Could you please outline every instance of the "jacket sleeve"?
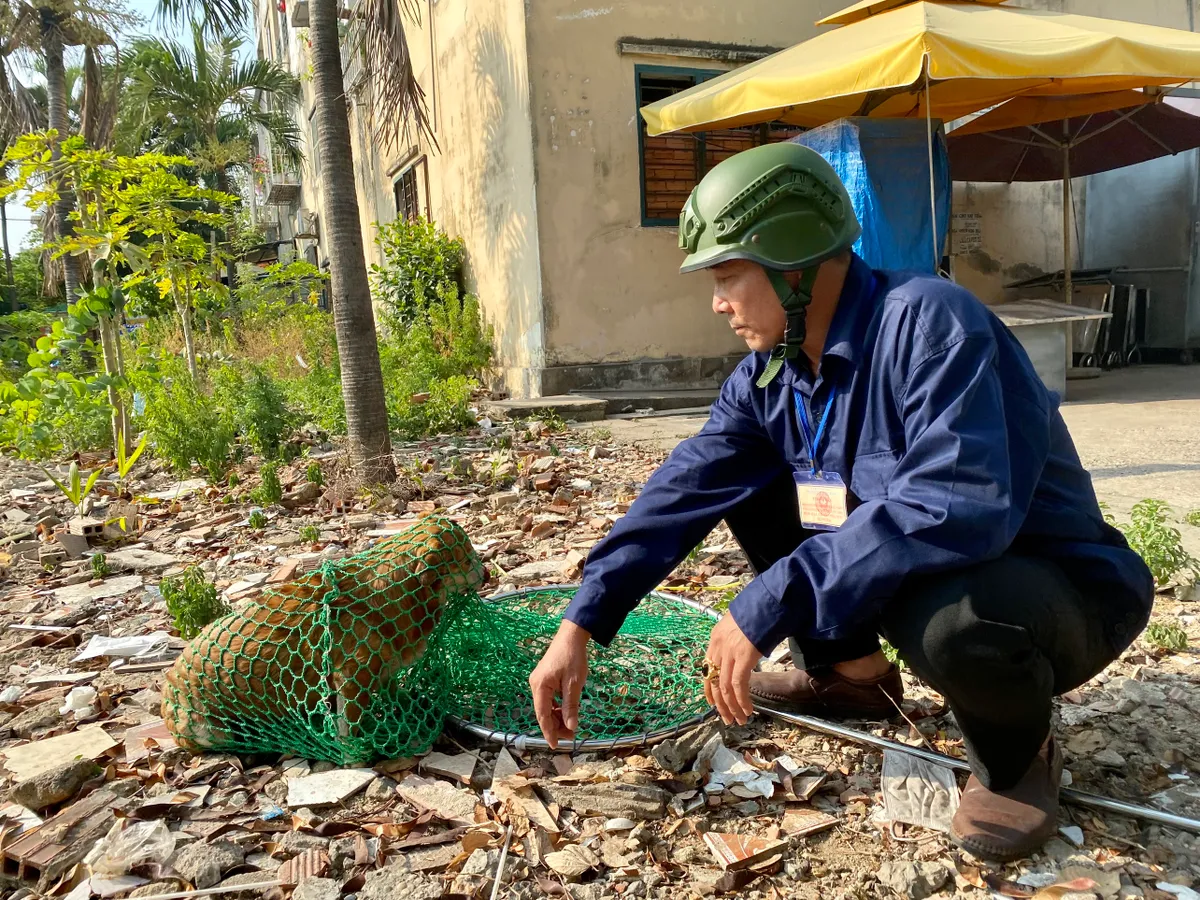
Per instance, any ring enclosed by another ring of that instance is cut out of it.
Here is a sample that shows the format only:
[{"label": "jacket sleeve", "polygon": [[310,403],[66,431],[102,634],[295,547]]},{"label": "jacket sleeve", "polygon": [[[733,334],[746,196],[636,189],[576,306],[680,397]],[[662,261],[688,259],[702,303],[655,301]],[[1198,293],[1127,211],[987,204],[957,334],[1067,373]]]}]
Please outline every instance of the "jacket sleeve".
[{"label": "jacket sleeve", "polygon": [[[1010,545],[1027,513],[1049,450],[1048,438],[1037,446],[1010,447],[994,337],[970,334],[916,362],[894,393],[904,429],[905,449],[890,478],[885,498],[866,502],[852,511],[841,530],[816,534],[749,584],[731,604],[731,613],[742,630],[760,651],[767,652],[789,635],[831,640],[848,635],[872,619],[908,575],[956,568],[997,557]],[[1009,413],[1047,417],[1048,411],[1036,398],[1009,397]],[[1016,475],[1010,461],[1019,452],[1022,463]],[[1048,429],[1036,429],[1044,438]]]},{"label": "jacket sleeve", "polygon": [[749,399],[748,367],[738,369],[725,383],[706,424],[697,435],[681,443],[649,480],[627,513],[592,550],[585,564],[583,582],[563,616],[584,628],[601,644],[607,645],[617,633],[629,612],[695,548],[730,510],[777,475],[787,464],[760,424]]}]

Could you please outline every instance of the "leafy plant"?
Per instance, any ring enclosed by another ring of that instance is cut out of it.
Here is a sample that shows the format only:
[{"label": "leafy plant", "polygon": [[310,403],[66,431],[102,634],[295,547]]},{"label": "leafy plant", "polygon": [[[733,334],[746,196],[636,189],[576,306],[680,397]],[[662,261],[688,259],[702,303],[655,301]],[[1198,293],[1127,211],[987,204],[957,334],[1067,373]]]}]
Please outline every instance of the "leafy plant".
[{"label": "leafy plant", "polygon": [[1168,524],[1169,505],[1164,501],[1149,498],[1138,502],[1132,509],[1130,523],[1116,525],[1124,534],[1131,548],[1144,559],[1159,587],[1165,585],[1177,574],[1187,568],[1200,578],[1200,561],[1190,555],[1183,547],[1179,530]]},{"label": "leafy plant", "polygon": [[425,219],[410,221],[400,218],[391,223],[377,226],[376,242],[381,252],[383,263],[371,267],[374,291],[384,302],[388,319],[402,327],[410,325],[436,304],[447,289],[458,290],[465,249],[462,239],[452,238]]},{"label": "leafy plant", "polygon": [[108,564],[105,553],[97,553],[91,556],[90,563],[91,570],[94,578],[101,579],[106,577],[111,574],[111,568]]},{"label": "leafy plant", "polygon": [[278,473],[278,463],[271,462],[263,465],[261,469],[261,481],[259,486],[252,494],[255,501],[266,505],[277,503],[282,499],[283,493],[281,482]]},{"label": "leafy plant", "polygon": [[279,458],[293,419],[284,391],[261,367],[251,364],[243,371],[233,365],[219,369],[214,377],[216,401],[232,424],[258,454],[269,459]]},{"label": "leafy plant", "polygon": [[1178,652],[1188,649],[1188,636],[1182,627],[1175,623],[1161,620],[1153,620],[1147,627],[1145,633],[1145,639],[1153,646],[1163,650]]},{"label": "leafy plant", "polygon": [[320,529],[314,524],[309,523],[301,527],[299,534],[301,542],[309,544],[315,543],[320,540]]},{"label": "leafy plant", "polygon": [[148,437],[144,435],[132,453],[127,455],[125,441],[118,441],[116,448],[116,458],[118,483],[123,493],[128,475],[147,446]]},{"label": "leafy plant", "polygon": [[881,650],[890,663],[896,665],[902,669],[907,667],[900,655],[899,651],[886,640],[880,639]]},{"label": "leafy plant", "polygon": [[82,516],[84,503],[93,489],[101,472],[100,468],[93,471],[84,483],[77,461],[73,461],[70,466],[67,477],[65,482],[57,480],[48,470],[42,469],[46,475],[71,503],[76,508],[76,514]]},{"label": "leafy plant", "polygon": [[1190,525],[1200,527],[1200,509],[1196,509],[1188,512],[1184,520]]},{"label": "leafy plant", "polygon": [[176,576],[165,578],[159,586],[176,631],[184,640],[191,640],[206,626],[231,610],[221,598],[214,584],[209,583],[200,567],[193,566]]},{"label": "leafy plant", "polygon": [[248,524],[251,529],[257,531],[263,530],[267,525],[267,517],[261,509],[256,509],[251,511],[248,517]]},{"label": "leafy plant", "polygon": [[146,397],[143,423],[157,456],[166,460],[179,474],[186,474],[194,463],[200,464],[213,484],[222,481],[231,459],[235,428],[212,397],[208,396],[183,370],[178,360],[163,361],[160,368],[148,368],[139,373],[138,385]]},{"label": "leafy plant", "polygon": [[324,486],[325,480],[322,468],[318,462],[314,461],[309,463],[306,469],[306,479],[309,483],[313,483],[319,486]]}]

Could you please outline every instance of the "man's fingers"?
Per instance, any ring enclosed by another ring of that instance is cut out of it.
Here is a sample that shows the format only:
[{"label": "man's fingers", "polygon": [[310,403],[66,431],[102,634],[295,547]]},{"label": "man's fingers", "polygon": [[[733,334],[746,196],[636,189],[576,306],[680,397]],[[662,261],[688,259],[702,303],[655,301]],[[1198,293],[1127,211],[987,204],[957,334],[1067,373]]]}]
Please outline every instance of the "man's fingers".
[{"label": "man's fingers", "polygon": [[557,749],[559,736],[557,717],[554,707],[555,691],[547,682],[541,679],[535,680],[531,677],[531,687],[533,696],[536,718],[545,738],[552,749]]},{"label": "man's fingers", "polygon": [[754,714],[753,702],[749,690],[750,679],[754,666],[747,661],[738,661],[734,666],[732,674],[732,685],[736,707],[740,709],[743,714],[747,719]]},{"label": "man's fingers", "polygon": [[575,679],[571,679],[564,682],[562,693],[562,721],[566,729],[572,736],[578,725],[578,713],[581,694],[584,682]]}]

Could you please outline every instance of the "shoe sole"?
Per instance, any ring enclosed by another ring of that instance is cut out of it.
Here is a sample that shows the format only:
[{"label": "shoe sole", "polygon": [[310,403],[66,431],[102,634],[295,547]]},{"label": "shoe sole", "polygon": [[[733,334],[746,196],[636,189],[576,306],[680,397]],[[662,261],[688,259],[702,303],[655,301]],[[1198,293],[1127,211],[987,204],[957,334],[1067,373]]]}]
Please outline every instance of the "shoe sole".
[{"label": "shoe sole", "polygon": [[978,845],[972,841],[957,834],[952,827],[950,835],[952,840],[955,845],[982,860],[1006,863],[1013,862],[1027,858],[1038,852],[1054,834],[1050,834],[1033,844],[1032,838],[1029,847],[1002,851]]}]

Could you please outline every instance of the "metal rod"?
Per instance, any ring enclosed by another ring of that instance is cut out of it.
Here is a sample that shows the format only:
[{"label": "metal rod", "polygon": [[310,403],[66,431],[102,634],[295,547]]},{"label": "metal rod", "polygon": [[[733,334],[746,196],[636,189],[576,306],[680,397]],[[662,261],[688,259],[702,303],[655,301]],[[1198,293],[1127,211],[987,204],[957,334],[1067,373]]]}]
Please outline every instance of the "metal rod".
[{"label": "metal rod", "polygon": [[931,214],[931,234],[933,249],[933,272],[935,276],[940,272],[941,254],[938,244],[936,189],[934,167],[933,139],[931,105],[930,70],[931,63],[930,58],[926,54],[925,67],[926,80],[925,87],[925,97],[930,188]]},{"label": "metal rod", "polygon": [[506,836],[499,860],[496,874],[492,890],[490,896],[490,900],[497,900],[499,892],[503,879],[505,862],[509,851],[513,834],[513,825],[510,823],[508,827]]},{"label": "metal rod", "polygon": [[1069,138],[1069,120],[1063,119],[1064,134],[1063,163],[1064,170],[1063,183],[1063,230],[1064,252],[1064,303],[1070,305],[1072,301],[1073,285],[1071,231],[1073,227],[1072,218],[1073,206],[1070,163],[1071,148]]},{"label": "metal rod", "polygon": [[[970,771],[967,761],[916,747],[912,747],[838,724],[807,716],[798,715],[757,706],[757,711],[793,725],[806,728],[835,737],[884,750],[892,750],[959,771]],[[1060,788],[1060,795],[1063,800],[1074,805],[1123,815],[1200,834],[1200,820],[1192,819],[1149,807],[1099,796],[1071,788]]]}]

